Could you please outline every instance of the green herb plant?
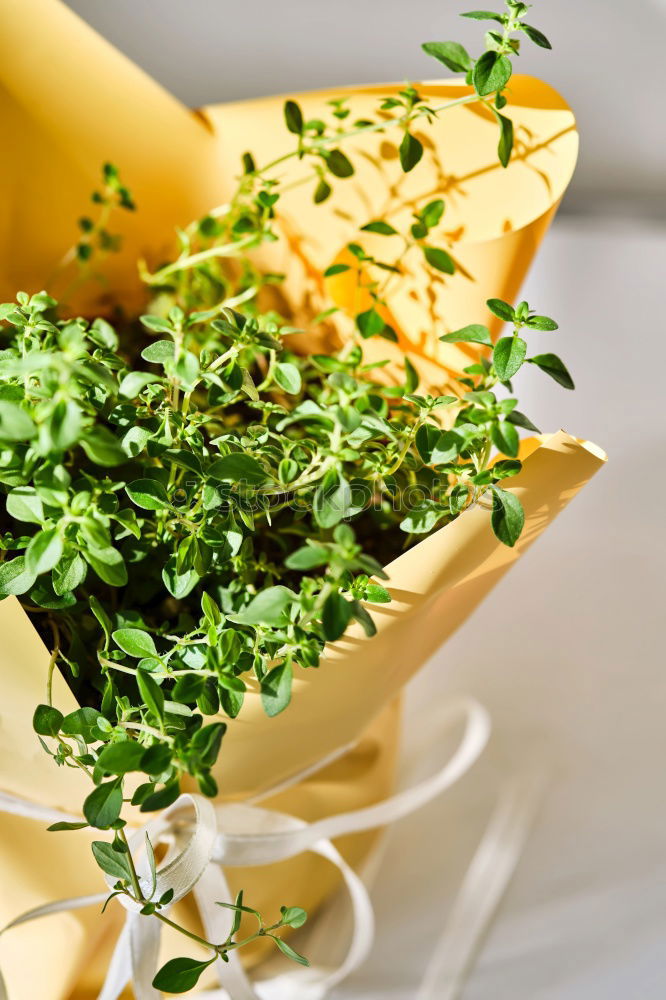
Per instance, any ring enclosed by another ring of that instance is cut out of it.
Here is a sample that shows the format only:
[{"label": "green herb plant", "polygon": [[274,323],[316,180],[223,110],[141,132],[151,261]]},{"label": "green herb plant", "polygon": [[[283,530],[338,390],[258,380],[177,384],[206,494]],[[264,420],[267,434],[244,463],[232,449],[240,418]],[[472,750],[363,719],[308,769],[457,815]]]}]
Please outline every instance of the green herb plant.
[{"label": "green herb plant", "polygon": [[[270,926],[238,896],[227,940],[209,943],[168,918],[169,892],[157,899],[153,847],[146,843],[153,888],[141,883],[125,834],[124,804],[150,813],[176,801],[184,775],[193,776],[205,796],[219,793],[213,773],[229,718],[239,715],[249,683],[258,685],[266,715],[274,716],[289,706],[294,670],[318,668],[325,647],[356,621],[370,637],[375,631],[371,606],[390,602],[382,566],[408,546],[480,502],[488,503],[492,528],[502,544],[514,546],[525,522],[521,503],[504,483],[520,470],[518,429],[537,430],[512,395],[512,381],[525,363],[537,366],[566,388],[574,388],[564,364],[553,354],[527,356],[530,331],[555,331],[558,324],[527,306],[490,299],[488,309],[514,328],[493,346],[489,330],[478,322],[441,337],[441,341],[480,344],[488,350],[444,396],[420,395],[417,372],[406,357],[402,385],[386,386],[376,378],[379,365],[364,362],[363,341],[371,336],[395,337],[380,316],[382,281],[368,281],[373,306],[356,315],[357,338],[337,355],[295,355],[284,338],[296,332],[286,317],[263,307],[262,291],[282,276],[259,272],[251,251],[276,237],[276,206],[283,190],[279,167],[292,156],[310,162],[318,204],[355,171],[343,141],[365,132],[399,130],[401,169],[411,172],[424,154],[413,127],[460,103],[483,102],[500,124],[499,160],[507,166],[513,142],[511,122],[501,114],[520,32],[544,48],[548,40],[524,21],[528,5],[507,0],[505,13],[473,12],[468,17],[493,20],[502,28],[486,34],[486,50],[476,61],[456,42],[427,42],[423,49],[473,84],[473,93],[438,108],[428,107],[412,84],[380,103],[378,119],[351,122],[347,98],[331,102],[330,121],[305,120],[297,102],[287,100],[283,114],[296,148],[259,169],[249,153],[233,199],[179,233],[179,255],[152,274],[143,267],[150,305],[147,314],[113,327],[106,319],[62,318],[51,295],[19,293],[16,302],[0,306],[0,481],[6,500],[0,546],[0,597],[17,594],[52,651],[44,703],[35,710],[34,729],[57,765],[82,769],[92,782],[80,823],[55,823],[54,830],[92,828],[113,831],[113,840],[92,843],[99,868],[117,880],[113,892],[137,900],[144,914],[176,928],[208,949],[207,960],[175,959],[158,971],[154,986],[172,992],[187,992],[212,962],[260,936],[271,938],[288,958],[307,964],[277,932],[306,922],[303,909],[283,906],[279,920]],[[73,257],[87,269],[94,248],[114,250],[107,228],[111,209],[135,207],[114,166],[105,166],[101,220],[86,220]],[[437,232],[445,207],[439,198],[417,208],[406,241],[433,271],[451,273],[456,267]],[[54,670],[62,670],[82,707],[64,716],[52,702]],[[356,242],[348,246],[364,275],[376,268],[399,280],[399,261],[380,261]],[[392,237],[397,232],[386,220],[373,219],[360,231]],[[238,938],[243,913],[257,921],[254,933]]]}]

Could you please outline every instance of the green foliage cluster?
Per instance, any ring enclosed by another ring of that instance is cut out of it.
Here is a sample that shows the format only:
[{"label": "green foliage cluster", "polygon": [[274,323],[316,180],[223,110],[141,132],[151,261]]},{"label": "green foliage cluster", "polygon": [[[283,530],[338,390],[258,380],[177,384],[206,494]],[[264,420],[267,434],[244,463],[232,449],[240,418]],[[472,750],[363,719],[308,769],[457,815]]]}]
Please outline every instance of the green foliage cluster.
[{"label": "green foliage cluster", "polygon": [[[442,198],[418,206],[404,235],[385,219],[371,219],[347,249],[354,263],[334,263],[327,277],[351,270],[373,304],[355,316],[357,338],[336,356],[294,354],[295,328],[265,297],[284,277],[260,271],[251,252],[278,237],[275,210],[283,191],[279,167],[293,156],[310,163],[316,204],[356,172],[352,156],[341,149],[348,137],[398,128],[402,171],[413,171],[425,153],[414,127],[461,103],[484,102],[500,122],[499,160],[507,166],[513,142],[511,123],[502,113],[518,31],[545,48],[546,38],[523,21],[528,5],[507,0],[506,13],[474,12],[467,17],[494,20],[503,29],[486,34],[486,51],[475,61],[457,42],[426,43],[425,50],[473,85],[474,93],[439,108],[429,107],[412,84],[380,102],[377,119],[351,121],[347,98],[331,101],[328,119],[306,120],[296,101],[286,101],[283,116],[296,148],[260,168],[247,152],[234,198],[178,233],[178,255],[152,274],[142,265],[150,310],[138,320],[70,317],[48,293],[19,293],[15,302],[0,306],[0,484],[6,503],[0,538],[0,598],[18,594],[52,650],[46,698],[34,714],[34,729],[57,765],[83,769],[93,784],[82,808],[85,822],[56,824],[53,829],[91,827],[113,831],[113,841],[93,843],[94,857],[116,887],[142,904],[142,912],[168,923],[169,894],[155,899],[153,847],[145,844],[153,873],[153,892],[142,891],[124,833],[123,804],[130,802],[147,813],[175,802],[183,775],[192,775],[206,796],[219,792],[213,774],[228,720],[240,714],[248,687],[257,686],[269,717],[289,706],[294,669],[318,668],[326,643],[339,639],[354,621],[373,636],[372,606],[389,602],[382,566],[412,543],[484,501],[497,539],[513,547],[523,530],[523,507],[504,482],[519,472],[519,429],[537,430],[513,397],[512,380],[525,363],[537,366],[566,388],[574,388],[565,366],[554,354],[527,356],[529,331],[555,331],[557,323],[521,304],[489,299],[489,310],[514,328],[493,346],[488,328],[477,323],[441,337],[441,341],[484,345],[488,351],[445,396],[420,394],[417,372],[406,357],[402,384],[387,386],[381,379],[382,363],[367,364],[362,347],[367,337],[397,338],[384,319],[386,281],[400,280],[402,258],[415,249],[434,278],[454,273],[456,264],[438,231],[446,208]],[[290,959],[306,962],[274,932],[304,923],[303,910],[283,907],[280,920],[268,928],[240,895],[229,938],[219,945],[194,937],[213,951],[209,961],[175,959],[158,972],[155,988],[185,993],[214,960],[256,937],[269,936]],[[80,219],[81,236],[63,263],[79,267],[72,287],[91,274],[91,260],[120,247],[107,228],[112,209],[135,209],[115,166],[105,165],[102,190],[93,195],[100,217]],[[51,679],[56,667],[66,675],[81,707],[65,716],[52,704]],[[364,233],[402,240],[398,256],[381,260],[363,245]],[[236,936],[245,911],[259,921],[255,935],[239,941]]]},{"label": "green foliage cluster", "polygon": [[[43,293],[0,308],[9,335],[0,357],[0,475],[11,525],[1,538],[0,595],[19,594],[57,630],[55,648],[85,706],[63,719],[55,707],[44,706],[39,735],[60,737],[55,759],[92,766],[96,786],[83,807],[91,825],[107,827],[120,816],[124,776],[133,771],[146,776],[131,797],[145,811],[167,806],[177,797],[182,773],[194,775],[206,795],[218,792],[211,774],[226,726],[218,714],[234,718],[241,710],[249,676],[259,682],[266,714],[275,715],[289,705],[293,669],[318,667],[325,643],[338,639],[355,619],[370,637],[375,630],[369,605],[391,600],[381,583],[384,563],[407,543],[451,521],[486,493],[492,501],[492,526],[502,543],[515,545],[524,520],[518,499],[500,485],[520,470],[518,426],[534,426],[516,410],[516,397],[498,398],[493,387],[509,384],[527,357],[523,330],[556,328],[552,320],[492,299],[488,305],[515,325],[514,335],[498,340],[491,357],[468,368],[459,396],[419,396],[417,373],[407,360],[403,386],[380,385],[357,343],[344,357],[298,357],[285,348],[276,322],[253,320],[226,308],[214,320],[199,320],[174,305],[166,318],[146,314],[142,325],[154,336],[133,363],[122,355],[115,330],[105,321],[49,319],[57,303]],[[441,338],[491,345],[488,328],[475,324]],[[528,359],[562,381],[567,371],[551,354]]]}]

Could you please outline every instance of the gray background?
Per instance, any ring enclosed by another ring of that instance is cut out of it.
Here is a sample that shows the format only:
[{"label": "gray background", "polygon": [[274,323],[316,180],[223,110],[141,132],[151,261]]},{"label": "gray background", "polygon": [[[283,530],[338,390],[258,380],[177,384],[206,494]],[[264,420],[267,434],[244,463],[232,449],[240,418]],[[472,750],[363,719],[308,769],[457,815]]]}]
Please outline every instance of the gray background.
[{"label": "gray background", "polygon": [[[411,690],[406,745],[418,728],[417,712],[461,691],[478,697],[492,712],[496,730],[486,757],[453,793],[396,826],[373,894],[378,916],[378,941],[367,965],[335,992],[335,1000],[411,1000],[502,777],[539,749],[553,762],[550,788],[530,842],[461,1000],[662,1000],[666,994],[666,955],[663,944],[666,907],[666,811],[663,792],[666,686],[663,651],[663,385],[666,137],[662,94],[666,0],[540,0],[530,19],[550,36],[556,48],[551,54],[526,46],[521,65],[555,83],[577,111],[582,137],[581,162],[566,202],[527,279],[526,298],[561,321],[557,348],[575,373],[578,391],[568,394],[530,370],[521,382],[521,403],[540,425],[594,439],[610,452],[609,464],[420,675]],[[417,50],[422,39],[475,38],[475,27],[455,17],[459,4],[440,0],[244,0],[70,0],[72,6],[179,97],[191,105],[326,85],[434,75],[432,66]],[[550,351],[550,333],[536,346]]]},{"label": "gray background", "polygon": [[[461,2],[454,0],[158,0],[69,0],[69,5],[189,106],[331,85],[436,77],[438,64],[419,51],[421,41],[455,39],[477,48],[481,25],[458,18],[458,11],[478,7],[502,7],[502,3]],[[555,47],[551,54],[524,42],[520,70],[545,77],[571,102],[578,116],[583,141],[579,168],[566,203],[565,210],[604,210],[613,199],[615,211],[665,215],[666,131],[662,97],[666,0],[537,0],[529,20],[546,33]]]}]

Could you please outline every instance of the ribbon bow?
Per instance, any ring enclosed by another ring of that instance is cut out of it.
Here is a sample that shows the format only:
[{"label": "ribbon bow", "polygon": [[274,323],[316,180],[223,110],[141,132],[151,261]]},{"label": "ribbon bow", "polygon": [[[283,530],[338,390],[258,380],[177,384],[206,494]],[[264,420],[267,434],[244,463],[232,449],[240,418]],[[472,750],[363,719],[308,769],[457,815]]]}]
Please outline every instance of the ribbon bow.
[{"label": "ribbon bow", "polygon": [[[210,1000],[323,1000],[332,988],[360,966],[370,952],[374,936],[374,915],[366,884],[341,856],[331,840],[346,834],[387,826],[430,802],[459,780],[481,755],[490,735],[490,719],[477,702],[465,699],[444,706],[432,727],[422,727],[422,745],[415,754],[416,761],[432,760],[452,727],[464,724],[462,736],[453,754],[430,776],[373,805],[309,822],[253,804],[216,805],[199,795],[185,794],[158,816],[132,832],[128,842],[133,853],[144,845],[146,833],[153,844],[168,842],[169,851],[157,870],[156,899],[171,888],[174,903],[193,892],[207,937],[212,941],[225,940],[229,929],[230,913],[215,903],[232,900],[223,867],[269,865],[311,850],[338,867],[351,904],[352,930],[348,951],[339,965],[295,969],[255,984],[250,981],[235,950],[229,953],[229,963],[218,959],[213,966],[221,988],[197,994]],[[436,985],[438,1000],[455,1000],[480,940],[518,861],[535,807],[537,789],[532,775],[506,789],[471,865],[419,990],[418,1000],[430,1000]],[[152,986],[159,958],[161,921],[139,913],[140,905],[124,895],[116,897],[128,912],[98,1000],[116,1000],[130,981],[137,1000],[161,1000],[161,993]],[[56,901],[22,913],[1,932],[37,918],[102,902],[108,893]],[[0,810],[50,822],[74,818],[0,792]],[[137,866],[142,889],[151,885],[144,858]],[[0,1000],[9,1000],[4,981],[0,973]]]}]

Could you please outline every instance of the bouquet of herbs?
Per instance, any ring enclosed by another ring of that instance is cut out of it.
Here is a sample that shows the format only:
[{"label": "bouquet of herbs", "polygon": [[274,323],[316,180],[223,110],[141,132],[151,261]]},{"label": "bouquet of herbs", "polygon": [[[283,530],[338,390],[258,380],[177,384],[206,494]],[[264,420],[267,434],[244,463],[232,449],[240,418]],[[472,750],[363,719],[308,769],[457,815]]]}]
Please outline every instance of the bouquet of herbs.
[{"label": "bouquet of herbs", "polygon": [[[520,469],[519,428],[537,429],[519,409],[511,382],[524,364],[536,365],[566,388],[574,388],[566,368],[555,354],[530,355],[529,331],[557,330],[557,323],[528,306],[490,298],[487,307],[511,329],[493,345],[488,328],[475,322],[440,339],[480,346],[479,359],[439,396],[420,391],[418,372],[405,356],[401,385],[380,379],[383,363],[364,359],[364,342],[371,337],[397,340],[383,310],[385,281],[399,280],[405,252],[420,254],[431,273],[453,273],[455,264],[438,235],[445,203],[437,198],[417,207],[408,231],[400,234],[386,219],[368,219],[364,232],[403,238],[399,257],[383,260],[356,241],[347,247],[351,262],[334,264],[328,276],[352,270],[370,305],[355,315],[356,336],[336,355],[307,354],[307,335],[273,307],[270,290],[282,277],[259,268],[253,251],[276,238],[276,206],[280,198],[279,159],[260,167],[248,151],[234,198],[178,233],[179,254],[152,274],[143,266],[147,307],[142,317],[71,317],[49,293],[22,293],[0,308],[0,480],[4,503],[0,540],[0,596],[17,595],[52,652],[44,702],[35,708],[34,729],[57,765],[82,769],[91,780],[81,823],[55,826],[113,830],[113,839],[92,844],[100,868],[117,880],[115,891],[140,901],[144,913],[176,926],[162,911],[171,900],[144,895],[125,834],[124,803],[150,813],[176,801],[183,775],[191,775],[207,797],[219,793],[211,770],[224,747],[225,721],[241,713],[248,684],[258,686],[266,715],[273,716],[289,707],[294,671],[321,669],[326,644],[340,638],[353,620],[374,635],[372,605],[390,602],[382,566],[414,542],[460,516],[473,504],[485,503],[493,530],[502,544],[513,547],[524,525],[522,504],[507,486]],[[292,155],[312,163],[313,199],[320,204],[356,169],[343,147],[346,138],[367,131],[399,130],[402,171],[416,169],[424,151],[414,126],[435,120],[447,109],[427,106],[416,86],[406,85],[399,95],[381,101],[376,120],[353,120],[346,101],[333,101],[327,119],[306,120],[295,100],[284,105],[285,126],[295,136]],[[493,25],[477,60],[456,42],[428,42],[423,49],[474,87],[464,102],[481,102],[498,120],[500,162],[508,165],[513,145],[512,123],[501,111],[521,35],[547,49],[548,40],[525,20],[529,5],[507,0],[505,12],[464,15]],[[95,216],[80,219],[80,238],[65,260],[76,284],[94,278],[99,258],[120,248],[109,228],[112,212],[136,209],[116,167],[106,164]],[[284,906],[277,922],[267,926],[258,913],[256,934],[239,941],[237,920],[226,942],[208,942],[210,962],[173,959],[156,976],[155,987],[185,993],[208,964],[248,940],[268,936],[291,958],[306,963],[277,932],[304,923],[304,910]],[[52,702],[52,675],[62,670],[81,707],[64,716]],[[234,906],[239,916],[246,908],[241,895]]]}]

